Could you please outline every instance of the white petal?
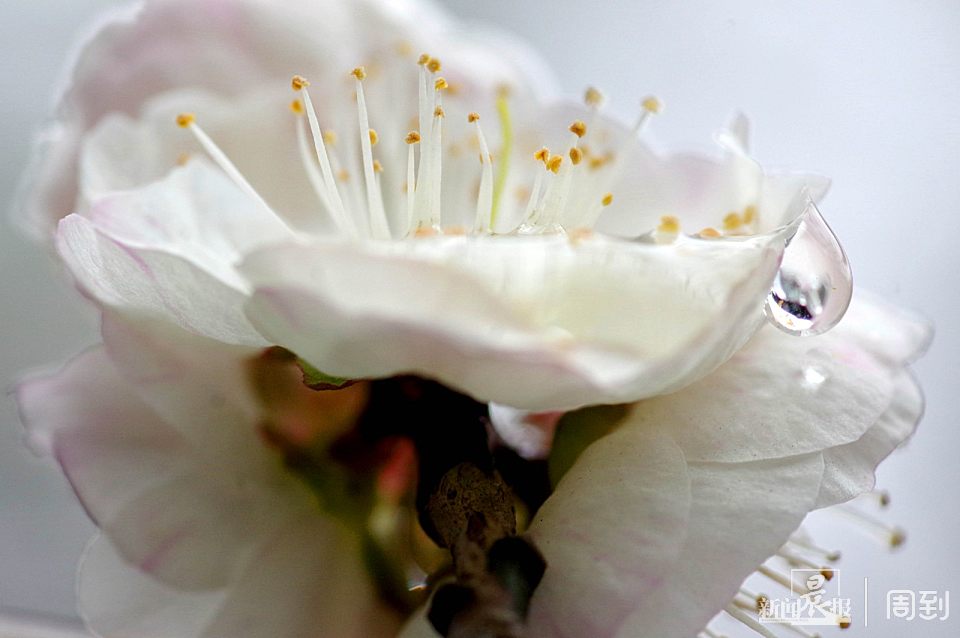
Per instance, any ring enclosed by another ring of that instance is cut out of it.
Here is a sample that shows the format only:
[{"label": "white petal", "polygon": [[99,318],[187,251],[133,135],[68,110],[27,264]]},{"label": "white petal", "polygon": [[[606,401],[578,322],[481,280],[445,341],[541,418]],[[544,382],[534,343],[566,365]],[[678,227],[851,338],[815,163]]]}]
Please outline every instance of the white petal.
[{"label": "white petal", "polygon": [[817,503],[817,509],[849,500],[873,488],[875,484],[875,470],[880,463],[912,435],[923,413],[924,398],[916,381],[909,372],[903,372],[898,376],[893,389],[893,398],[885,412],[859,440],[828,450],[824,453],[825,467],[824,480]]},{"label": "white petal", "polygon": [[529,622],[536,637],[611,636],[636,606],[658,588],[678,562],[687,560],[679,553],[686,533],[690,503],[690,483],[682,453],[668,436],[638,428],[623,428],[589,446],[537,514],[529,532],[547,560],[547,571],[533,598]]},{"label": "white petal", "polygon": [[668,247],[603,239],[570,242],[560,237],[440,237],[400,242],[360,244],[322,240],[307,246],[279,246],[254,253],[240,268],[256,289],[247,310],[251,321],[266,337],[291,349],[327,373],[349,377],[379,377],[410,371],[439,379],[478,398],[532,410],[550,410],[594,403],[628,401],[680,387],[718,366],[750,336],[759,322],[758,305],[767,291],[783,246],[782,238],[769,237],[726,242],[683,239]]},{"label": "white petal", "polygon": [[[112,191],[133,189],[162,178],[180,162],[206,158],[206,154],[189,132],[176,127],[175,118],[180,113],[195,112],[199,124],[232,161],[257,192],[281,215],[301,227],[321,231],[333,228],[311,186],[297,150],[296,119],[289,109],[291,90],[281,80],[264,88],[250,87],[242,98],[227,98],[189,89],[162,94],[148,101],[137,119],[121,113],[107,115],[85,139],[81,158],[80,179],[83,201],[92,202]],[[197,222],[209,225],[226,222],[222,215],[209,211]],[[251,207],[241,204],[241,211]]]},{"label": "white petal", "polygon": [[103,305],[120,311],[164,318],[187,329],[230,343],[261,345],[265,343],[242,315],[246,286],[233,267],[240,255],[253,247],[292,236],[289,229],[247,196],[215,169],[199,162],[172,173],[168,179],[141,190],[114,194],[101,199],[85,216],[73,214],[61,221],[57,240],[58,249],[83,291]]},{"label": "white petal", "polygon": [[615,635],[622,638],[660,638],[666,636],[694,636],[721,609],[727,605],[744,579],[780,547],[814,506],[823,471],[823,460],[819,452],[788,459],[747,463],[690,463],[689,468],[692,497],[688,529],[680,556],[657,589],[637,601],[638,605]]},{"label": "white petal", "polygon": [[839,332],[808,338],[792,337],[768,325],[758,333],[750,343],[712,374],[679,392],[650,399],[635,405],[633,419],[653,425],[666,424],[690,461],[736,462],[784,457],[818,451],[857,440],[877,421],[887,408],[898,371],[883,364]]}]

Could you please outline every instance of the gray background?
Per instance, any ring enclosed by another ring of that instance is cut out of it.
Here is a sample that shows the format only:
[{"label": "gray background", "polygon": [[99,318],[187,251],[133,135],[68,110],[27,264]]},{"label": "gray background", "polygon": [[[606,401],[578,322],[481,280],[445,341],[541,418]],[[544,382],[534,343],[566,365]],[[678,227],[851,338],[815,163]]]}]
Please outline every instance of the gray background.
[{"label": "gray background", "polygon": [[[898,2],[682,2],[621,0],[600,4],[577,0],[447,0],[456,13],[494,23],[530,39],[559,73],[563,89],[575,96],[589,83],[606,90],[613,110],[631,117],[640,96],[656,92],[668,106],[650,133],[661,147],[705,147],[713,130],[739,107],[752,116],[756,154],[768,165],[817,170],[835,179],[822,210],[843,242],[854,267],[856,283],[924,313],[938,324],[932,351],[915,367],[929,398],[927,415],[915,440],[880,469],[880,485],[893,493],[893,504],[883,516],[908,528],[909,542],[893,555],[836,517],[821,514],[813,523],[822,542],[845,549],[842,571],[843,594],[853,596],[855,614],[862,606],[863,577],[870,578],[870,628],[855,627],[843,635],[952,637],[960,635],[960,606],[947,623],[885,623],[878,608],[887,589],[950,590],[960,597],[960,563],[957,489],[960,484],[957,363],[960,341],[957,325],[960,261],[956,248],[960,233],[960,3],[951,0]],[[0,607],[72,616],[74,564],[92,530],[57,471],[22,449],[20,429],[11,399],[4,395],[0,404]],[[0,113],[0,201],[7,202],[26,157],[31,131],[42,120],[51,88],[76,29],[108,0],[4,0],[0,5],[0,40],[3,44]],[[96,339],[95,320],[66,285],[51,260],[16,234],[5,220],[0,239],[0,384],[8,389],[21,371],[60,360]]]}]

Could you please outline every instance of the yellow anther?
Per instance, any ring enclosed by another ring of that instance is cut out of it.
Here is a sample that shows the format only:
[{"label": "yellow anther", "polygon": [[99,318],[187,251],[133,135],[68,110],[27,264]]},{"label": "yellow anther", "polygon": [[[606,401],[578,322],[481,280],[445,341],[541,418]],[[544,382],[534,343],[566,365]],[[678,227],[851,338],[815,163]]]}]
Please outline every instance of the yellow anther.
[{"label": "yellow anther", "polygon": [[409,42],[405,41],[401,41],[396,43],[396,51],[399,55],[404,56],[410,55],[412,52],[412,46]]},{"label": "yellow anther", "polygon": [[659,224],[657,228],[657,232],[668,234],[677,234],[680,229],[680,222],[675,216],[661,216]]},{"label": "yellow anther", "polygon": [[906,532],[900,528],[896,528],[891,531],[889,542],[891,548],[897,548],[903,545],[906,541]]},{"label": "yellow anther", "polygon": [[176,163],[179,166],[185,166],[190,160],[192,156],[188,153],[182,153],[177,156]]},{"label": "yellow anther", "polygon": [[345,182],[350,179],[350,174],[348,170],[344,169],[340,169],[336,176],[339,181]]},{"label": "yellow anther", "polygon": [[311,84],[307,79],[302,76],[298,75],[294,75],[291,81],[291,85],[293,90],[298,91],[307,87]]},{"label": "yellow anther", "polygon": [[842,629],[846,629],[850,627],[852,623],[850,618],[846,617],[842,617],[838,622],[838,626]]},{"label": "yellow anther", "polygon": [[563,157],[560,155],[553,155],[546,164],[547,169],[556,174],[558,173],[563,161]]},{"label": "yellow anther", "polygon": [[755,220],[757,211],[756,207],[753,205],[747,205],[744,210],[742,219],[744,224],[751,224]]},{"label": "yellow anther", "polygon": [[569,155],[570,159],[573,165],[579,165],[583,158],[583,154],[581,150],[576,147],[570,148]]},{"label": "yellow anther", "polygon": [[658,114],[662,111],[663,105],[661,101],[657,97],[653,96],[649,96],[642,101],[642,108],[648,112],[655,114]]},{"label": "yellow anther", "polygon": [[374,172],[379,173],[383,171],[383,167],[379,160],[374,159],[373,164],[373,168]]},{"label": "yellow anther", "polygon": [[703,238],[719,238],[722,236],[720,232],[715,229],[711,227],[708,227],[703,229],[699,232],[699,236]]},{"label": "yellow anther", "polygon": [[418,65],[423,66],[427,65],[427,64],[430,60],[430,56],[426,53],[422,53],[418,58],[417,63]]},{"label": "yellow anther", "polygon": [[182,113],[177,116],[176,121],[177,125],[185,129],[195,123],[196,118],[193,113]]},{"label": "yellow anther", "polygon": [[292,112],[298,115],[303,115],[304,111],[303,105],[300,100],[293,100],[290,104],[290,108]]},{"label": "yellow anther", "polygon": [[365,68],[362,66],[358,66],[352,70],[350,74],[358,80],[364,80],[367,75]]},{"label": "yellow anther", "polygon": [[438,106],[437,106],[434,111],[434,117],[440,118],[445,116],[445,113],[442,107]]},{"label": "yellow anther", "polygon": [[377,131],[371,127],[368,131],[368,133],[371,145],[375,145],[379,142],[379,137]]},{"label": "yellow anther", "polygon": [[586,133],[587,128],[585,122],[578,120],[572,123],[569,128],[570,131],[575,134],[578,138],[582,138]]},{"label": "yellow anther", "polygon": [[439,59],[431,57],[426,64],[426,68],[432,73],[436,73],[440,71],[442,67],[442,65]]},{"label": "yellow anther", "polygon": [[325,144],[332,146],[336,145],[338,139],[337,135],[334,130],[327,129],[322,132],[322,136]]},{"label": "yellow anther", "polygon": [[410,144],[416,144],[421,141],[421,137],[418,131],[410,131],[405,138],[405,142],[409,145]]},{"label": "yellow anther", "polygon": [[534,154],[534,158],[539,161],[543,162],[545,166],[546,166],[550,158],[550,152],[547,147],[543,147]]},{"label": "yellow anther", "polygon": [[601,106],[604,100],[603,94],[597,89],[593,87],[588,87],[585,92],[584,99],[585,104],[589,107],[597,107]]},{"label": "yellow anther", "polygon": [[820,570],[820,574],[824,577],[825,580],[830,581],[834,578],[835,572],[832,568],[825,567]]},{"label": "yellow anther", "polygon": [[731,212],[723,218],[723,224],[724,230],[728,231],[732,231],[738,229],[743,223],[741,217],[735,212]]},{"label": "yellow anther", "polygon": [[613,201],[613,194],[608,192],[602,197],[601,202],[603,206],[609,206]]},{"label": "yellow anther", "polygon": [[447,89],[449,85],[446,79],[442,77],[440,77],[435,80],[434,87],[435,85],[435,90],[439,91]]},{"label": "yellow anther", "polygon": [[481,118],[479,114],[475,112],[472,112],[468,114],[468,122],[472,123],[477,121]]}]

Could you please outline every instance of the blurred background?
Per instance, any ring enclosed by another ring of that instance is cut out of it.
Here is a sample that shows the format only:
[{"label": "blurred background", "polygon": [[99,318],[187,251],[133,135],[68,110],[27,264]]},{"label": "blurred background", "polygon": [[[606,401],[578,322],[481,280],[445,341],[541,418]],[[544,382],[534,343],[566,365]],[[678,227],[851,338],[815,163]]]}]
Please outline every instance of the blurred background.
[{"label": "blurred background", "polygon": [[[806,2],[622,0],[600,3],[583,0],[445,0],[452,11],[468,19],[488,22],[527,38],[557,71],[563,91],[576,98],[589,83],[605,90],[613,111],[632,118],[642,96],[655,92],[667,105],[649,135],[659,148],[709,148],[712,133],[740,108],[752,118],[754,152],[766,166],[815,170],[833,178],[833,187],[821,210],[842,241],[853,265],[856,284],[930,317],[938,327],[933,349],[915,368],[928,397],[927,414],[914,440],[881,467],[879,486],[891,492],[893,502],[880,516],[907,529],[908,543],[895,553],[834,515],[818,514],[811,523],[821,543],[842,548],[842,595],[853,598],[855,615],[862,606],[864,577],[869,580],[868,629],[858,622],[844,636],[953,638],[960,635],[960,603],[948,621],[886,621],[883,608],[885,592],[895,589],[950,591],[960,598],[960,438],[958,397],[960,358],[960,251],[960,123],[960,3],[953,0]],[[0,611],[74,620],[73,575],[78,558],[93,530],[58,471],[24,449],[15,407],[8,391],[0,402]],[[47,113],[52,84],[77,33],[109,0],[10,0],[0,3],[0,39],[3,49],[0,83],[0,202],[7,206],[28,154],[32,134]],[[59,362],[97,339],[95,317],[78,299],[48,256],[16,232],[5,215],[0,240],[0,382],[8,390],[23,371]]]}]

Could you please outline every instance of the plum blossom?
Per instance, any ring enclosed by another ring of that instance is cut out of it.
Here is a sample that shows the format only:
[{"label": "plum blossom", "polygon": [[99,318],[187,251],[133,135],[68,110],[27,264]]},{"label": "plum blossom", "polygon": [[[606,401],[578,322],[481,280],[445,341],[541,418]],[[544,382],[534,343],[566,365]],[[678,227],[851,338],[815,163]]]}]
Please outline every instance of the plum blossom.
[{"label": "plum blossom", "polygon": [[[681,388],[715,369],[753,335],[784,250],[809,204],[826,191],[820,176],[765,171],[746,154],[746,121],[739,118],[721,138],[720,156],[657,155],[639,137],[662,104],[648,97],[632,128],[603,115],[597,91],[588,92],[585,106],[545,102],[517,63],[505,63],[491,51],[447,45],[442,37],[424,38],[413,28],[357,52],[367,66],[294,77],[292,96],[282,75],[226,98],[191,84],[150,95],[134,108],[103,115],[77,142],[77,211],[60,220],[55,245],[84,293],[118,312],[157,317],[230,344],[285,346],[328,375],[343,378],[379,378],[407,372],[435,379],[479,399],[530,409],[567,409],[591,404],[631,401]],[[153,27],[164,34],[164,12],[154,15],[149,6],[131,29]],[[119,46],[129,38],[119,26],[90,50]],[[451,55],[415,55],[421,41]]]},{"label": "plum blossom", "polygon": [[[716,156],[655,153],[642,137],[663,104],[647,97],[633,125],[606,116],[597,90],[587,90],[583,106],[553,101],[540,64],[503,36],[462,28],[431,5],[377,0],[309,2],[150,0],[108,18],[81,49],[21,196],[25,224],[56,249],[82,293],[103,311],[103,342],[54,374],[23,383],[17,396],[33,449],[56,458],[100,532],[81,567],[80,605],[89,626],[105,637],[433,635],[425,574],[446,574],[451,560],[430,543],[443,533],[409,524],[425,511],[410,471],[431,461],[394,431],[369,444],[369,414],[387,422],[370,389],[412,378],[431,380],[490,422],[494,443],[544,475],[545,491],[516,531],[542,554],[547,567],[529,599],[528,636],[692,636],[733,600],[742,581],[786,543],[809,511],[848,500],[873,487],[875,466],[912,434],[924,402],[906,367],[927,347],[928,325],[861,293],[833,332],[800,340],[764,325],[762,311],[790,240],[828,186],[821,176],[765,170],[749,156],[747,119],[739,115],[719,136]],[[332,383],[315,392],[302,383],[300,369]],[[502,493],[526,487],[503,467]]]}]

